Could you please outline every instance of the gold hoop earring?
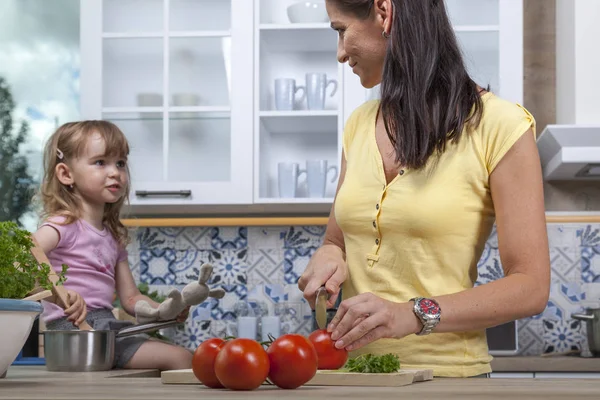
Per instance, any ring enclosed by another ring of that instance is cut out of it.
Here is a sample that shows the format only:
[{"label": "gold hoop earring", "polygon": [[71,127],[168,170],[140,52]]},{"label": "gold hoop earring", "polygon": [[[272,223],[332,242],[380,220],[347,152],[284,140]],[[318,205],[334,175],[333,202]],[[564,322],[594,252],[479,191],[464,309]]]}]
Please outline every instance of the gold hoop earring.
[{"label": "gold hoop earring", "polygon": [[382,31],[382,37],[386,39],[387,39],[391,36],[388,34],[384,31]]}]

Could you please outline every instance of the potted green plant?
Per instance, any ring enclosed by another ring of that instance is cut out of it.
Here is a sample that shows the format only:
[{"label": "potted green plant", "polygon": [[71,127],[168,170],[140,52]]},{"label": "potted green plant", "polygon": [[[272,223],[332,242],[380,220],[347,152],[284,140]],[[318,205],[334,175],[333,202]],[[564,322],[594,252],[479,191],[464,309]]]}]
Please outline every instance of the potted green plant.
[{"label": "potted green plant", "polygon": [[[46,264],[39,265],[30,250],[34,245],[29,231],[20,228],[15,222],[0,222],[0,326],[2,326],[2,341],[0,341],[0,377],[3,377],[23,346],[31,331],[33,323],[43,309],[39,302],[22,299],[35,290],[47,290],[52,288],[52,283],[49,278],[52,267]],[[63,269],[59,275],[58,285],[65,281],[67,266],[63,264]]]}]

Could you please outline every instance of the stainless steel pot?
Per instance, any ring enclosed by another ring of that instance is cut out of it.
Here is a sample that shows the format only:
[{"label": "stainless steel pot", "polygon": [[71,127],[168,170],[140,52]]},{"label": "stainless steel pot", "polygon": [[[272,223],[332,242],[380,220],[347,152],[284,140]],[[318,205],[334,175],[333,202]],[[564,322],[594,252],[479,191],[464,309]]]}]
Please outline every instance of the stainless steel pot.
[{"label": "stainless steel pot", "polygon": [[578,320],[586,322],[588,345],[589,349],[593,356],[600,357],[600,307],[595,309],[586,309],[586,314],[578,314],[576,313],[571,315],[572,318]]},{"label": "stainless steel pot", "polygon": [[115,342],[117,337],[125,337],[169,327],[178,324],[176,320],[136,325],[122,329],[118,331],[112,330],[49,330],[44,332],[44,352],[47,371],[77,372],[105,371],[112,369],[115,355]]}]

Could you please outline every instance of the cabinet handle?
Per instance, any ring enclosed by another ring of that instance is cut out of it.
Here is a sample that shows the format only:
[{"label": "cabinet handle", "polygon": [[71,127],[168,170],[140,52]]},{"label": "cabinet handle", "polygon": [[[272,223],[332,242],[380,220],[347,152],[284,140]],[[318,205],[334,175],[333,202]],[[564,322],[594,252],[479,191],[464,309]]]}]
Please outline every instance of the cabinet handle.
[{"label": "cabinet handle", "polygon": [[135,192],[136,196],[140,197],[157,196],[162,196],[183,197],[187,197],[191,196],[191,190],[168,191],[151,191],[139,190]]}]

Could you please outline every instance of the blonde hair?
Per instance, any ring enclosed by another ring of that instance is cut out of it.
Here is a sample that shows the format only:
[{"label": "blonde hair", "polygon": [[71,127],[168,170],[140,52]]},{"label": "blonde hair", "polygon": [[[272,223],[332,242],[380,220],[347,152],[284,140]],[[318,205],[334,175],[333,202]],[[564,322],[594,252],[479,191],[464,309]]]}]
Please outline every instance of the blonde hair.
[{"label": "blonde hair", "polygon": [[[43,205],[42,219],[54,216],[61,216],[65,218],[64,224],[71,224],[80,218],[81,202],[71,188],[61,183],[56,175],[56,166],[60,163],[68,164],[73,160],[81,156],[85,150],[88,140],[94,133],[98,133],[104,141],[106,149],[106,156],[113,156],[127,158],[129,151],[129,144],[123,132],[113,123],[101,120],[86,120],[82,121],[65,123],[56,130],[46,143],[44,154],[44,177],[39,195],[41,201]],[[124,196],[115,203],[106,204],[104,209],[103,222],[120,245],[125,246],[129,243],[127,228],[120,222],[120,210],[128,198],[130,186],[128,178]]]}]

